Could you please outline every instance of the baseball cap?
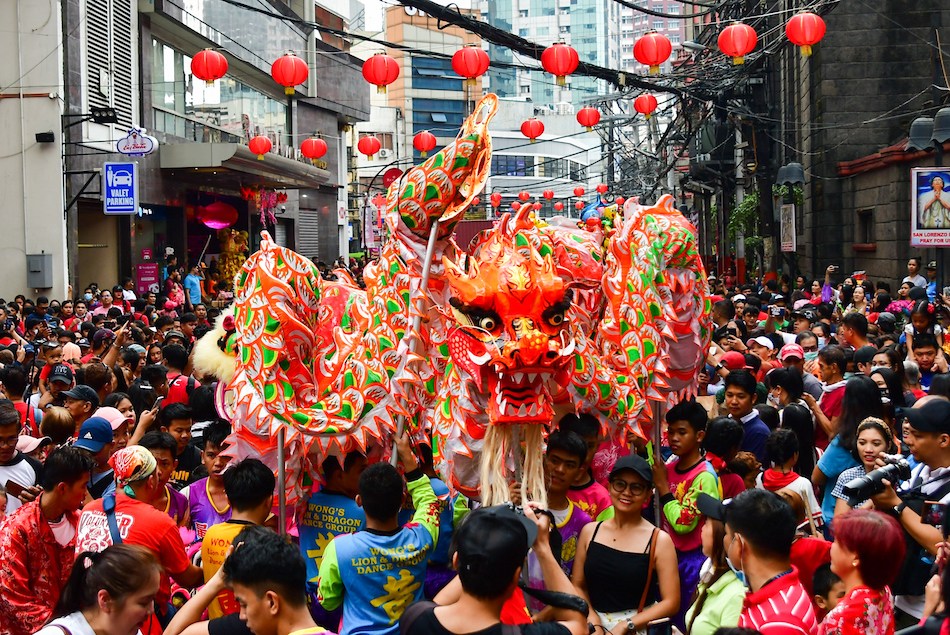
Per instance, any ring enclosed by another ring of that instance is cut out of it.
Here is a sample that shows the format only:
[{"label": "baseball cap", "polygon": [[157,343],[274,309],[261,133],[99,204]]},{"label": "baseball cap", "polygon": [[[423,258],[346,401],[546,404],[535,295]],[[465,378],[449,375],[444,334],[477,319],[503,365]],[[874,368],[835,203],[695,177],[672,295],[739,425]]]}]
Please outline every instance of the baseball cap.
[{"label": "baseball cap", "polygon": [[926,268],[928,269],[935,270],[937,269],[937,265],[936,261],[931,261],[927,264]]},{"label": "baseball cap", "polygon": [[74,379],[74,374],[72,369],[68,364],[64,364],[57,364],[51,368],[48,378],[50,382],[57,381],[71,385]]},{"label": "baseball cap", "polygon": [[492,568],[508,564],[515,569],[520,566],[529,549],[537,537],[538,529],[536,524],[519,512],[510,504],[503,504],[474,510],[467,515],[455,532],[458,558],[457,567],[460,572],[482,573]]},{"label": "baseball cap", "polygon": [[90,343],[88,339],[86,338],[79,338],[76,342],[76,343],[81,349],[83,348],[87,349],[90,348]]},{"label": "baseball cap", "polygon": [[164,339],[167,340],[170,338],[178,338],[183,341],[187,341],[186,336],[181,332],[177,330],[170,330],[165,334]]},{"label": "baseball cap", "polygon": [[87,385],[80,384],[67,391],[62,393],[63,396],[89,402],[93,405],[94,410],[98,408],[99,404],[99,400],[97,392]]},{"label": "baseball cap", "polygon": [[798,343],[790,343],[782,347],[779,356],[780,361],[784,362],[789,357],[796,357],[800,359],[804,359],[804,350]]},{"label": "baseball cap", "polygon": [[79,431],[77,439],[74,443],[73,447],[84,449],[94,453],[98,453],[108,444],[113,443],[113,431],[110,422],[103,417],[94,416],[83,423]]},{"label": "baseball cap", "polygon": [[746,300],[746,296],[743,294],[737,294],[732,297],[733,302],[742,300]]},{"label": "baseball cap", "polygon": [[636,454],[631,454],[620,458],[616,461],[609,475],[609,479],[612,479],[615,475],[624,470],[631,470],[645,480],[650,487],[653,483],[653,477],[652,470],[646,459]]},{"label": "baseball cap", "polygon": [[883,322],[892,324],[896,324],[896,318],[893,313],[885,311],[878,314],[877,323],[880,324]]},{"label": "baseball cap", "polygon": [[767,337],[763,336],[759,336],[754,338],[749,339],[746,344],[747,347],[751,347],[753,343],[758,344],[771,350],[775,350],[775,344]]},{"label": "baseball cap", "polygon": [[39,438],[32,437],[27,435],[21,435],[17,438],[16,449],[24,454],[28,454],[52,442],[50,437],[46,436]]},{"label": "baseball cap", "polygon": [[725,516],[726,508],[731,502],[731,498],[725,501],[721,501],[706,493],[700,492],[697,497],[696,504],[701,513],[708,517],[721,522],[725,522]]},{"label": "baseball cap", "polygon": [[139,344],[132,343],[134,344],[129,345],[127,349],[134,351],[140,355],[146,353],[146,349]]},{"label": "baseball cap", "polygon": [[93,342],[94,346],[99,346],[103,341],[107,340],[111,340],[115,339],[116,335],[112,330],[103,328],[96,331],[93,337]]},{"label": "baseball cap", "polygon": [[771,299],[772,302],[784,301],[785,297],[781,294],[774,294]]},{"label": "baseball cap", "polygon": [[731,371],[733,370],[746,369],[748,368],[744,355],[742,353],[735,351],[730,351],[723,354],[720,361],[725,368]]},{"label": "baseball cap", "polygon": [[134,415],[127,416],[122,414],[120,411],[113,407],[102,407],[95,411],[96,417],[100,417],[105,419],[109,422],[112,429],[114,431],[121,427],[124,424],[131,421],[134,421]]},{"label": "baseball cap", "polygon": [[861,363],[866,364],[871,362],[878,351],[874,346],[868,345],[858,348],[854,353],[853,358],[855,363]]},{"label": "baseball cap", "polygon": [[817,317],[817,313],[811,306],[807,306],[796,310],[791,313],[791,318],[799,318],[799,317],[807,319],[810,321],[815,321]]},{"label": "baseball cap", "polygon": [[943,399],[933,399],[917,407],[896,409],[896,413],[906,419],[914,429],[923,432],[950,433],[950,402]]}]

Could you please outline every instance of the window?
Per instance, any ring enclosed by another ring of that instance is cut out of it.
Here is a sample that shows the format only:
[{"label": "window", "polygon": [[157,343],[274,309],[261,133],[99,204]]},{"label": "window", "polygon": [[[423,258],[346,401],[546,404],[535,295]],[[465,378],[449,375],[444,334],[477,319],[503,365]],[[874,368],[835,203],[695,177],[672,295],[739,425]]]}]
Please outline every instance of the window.
[{"label": "window", "polygon": [[857,209],[857,225],[855,229],[854,243],[862,245],[869,245],[875,243],[873,215],[873,208]]},{"label": "window", "polygon": [[569,34],[570,32],[570,26],[560,26],[559,29],[559,34]]},{"label": "window", "polygon": [[462,78],[455,74],[451,66],[451,60],[412,56],[411,61],[413,88],[422,89],[458,91],[462,90]]},{"label": "window", "polygon": [[547,7],[542,9],[542,16],[554,16],[555,14],[555,8],[553,7]]},{"label": "window", "polygon": [[679,27],[679,20],[677,19],[669,19],[668,22],[668,28],[671,29],[678,29]]},{"label": "window", "polygon": [[570,12],[569,8],[563,8],[561,9],[560,10],[560,15],[568,15],[571,13]]},{"label": "window", "polygon": [[523,18],[527,18],[529,15],[529,10],[527,9],[521,9],[519,12],[519,17]]},{"label": "window", "polygon": [[530,85],[523,85],[518,88],[520,89],[519,90],[521,95],[530,95],[531,89]]},{"label": "window", "polygon": [[393,149],[393,137],[391,133],[386,133],[366,132],[359,135],[360,139],[371,136],[375,136],[380,142],[381,149]]},{"label": "window", "polygon": [[[623,16],[621,20],[622,24],[629,24],[631,19],[630,16]],[[637,18],[636,22],[638,22],[640,18]]]},{"label": "window", "polygon": [[534,176],[534,171],[535,157],[531,156],[510,156],[496,154],[492,156],[491,174],[498,176]]},{"label": "window", "polygon": [[657,19],[659,20],[654,20],[652,24],[653,29],[657,29],[657,30],[665,28],[664,27],[664,21],[661,19]]},{"label": "window", "polygon": [[680,7],[675,5],[670,5],[667,9],[667,13],[674,15],[676,15],[680,14]]},{"label": "window", "polygon": [[679,44],[680,42],[680,34],[676,33],[677,34],[673,34],[669,35],[669,39],[672,45],[673,44]]},{"label": "window", "polygon": [[428,130],[438,137],[455,137],[463,120],[464,101],[460,100],[413,98],[412,103],[412,113],[413,135],[423,130]]},{"label": "window", "polygon": [[633,47],[632,45],[623,45],[622,48],[622,52],[625,53],[632,53]]},{"label": "window", "polygon": [[431,118],[433,122],[443,123],[447,123],[447,116],[443,113],[431,113]]},{"label": "window", "polygon": [[546,26],[544,27],[538,27],[536,30],[536,34],[539,35],[549,35],[550,27]]},{"label": "window", "polygon": [[527,28],[523,28],[519,29],[519,36],[520,36],[524,37],[529,35],[529,29]]}]

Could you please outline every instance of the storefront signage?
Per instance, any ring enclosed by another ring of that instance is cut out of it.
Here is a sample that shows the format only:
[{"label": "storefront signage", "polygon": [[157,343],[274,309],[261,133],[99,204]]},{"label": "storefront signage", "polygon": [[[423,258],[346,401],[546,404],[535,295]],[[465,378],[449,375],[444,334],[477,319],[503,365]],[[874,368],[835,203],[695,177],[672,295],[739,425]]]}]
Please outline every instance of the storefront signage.
[{"label": "storefront signage", "polygon": [[141,253],[143,262],[144,261],[151,261],[152,259],[152,249],[144,248],[146,249],[142,249]]},{"label": "storefront signage", "polygon": [[136,291],[139,296],[152,292],[158,293],[161,281],[159,263],[140,263],[136,265]]},{"label": "storefront signage", "polygon": [[137,164],[133,162],[123,163],[108,163],[103,163],[103,191],[104,213],[108,215],[135,215],[139,207],[138,194],[138,173]]},{"label": "storefront signage", "polygon": [[127,131],[127,136],[117,141],[117,152],[131,156],[142,156],[150,154],[158,147],[158,143],[157,139],[151,136],[147,135],[145,129],[141,128],[132,128]]},{"label": "storefront signage", "polygon": [[930,168],[913,168],[911,178],[913,187],[911,215],[911,242],[912,246],[935,247],[945,247],[950,246],[950,186],[950,169]]},{"label": "storefront signage", "polygon": [[781,206],[780,219],[780,228],[781,252],[795,252],[797,248],[796,242],[797,237],[795,225],[795,208],[794,204],[784,204]]}]

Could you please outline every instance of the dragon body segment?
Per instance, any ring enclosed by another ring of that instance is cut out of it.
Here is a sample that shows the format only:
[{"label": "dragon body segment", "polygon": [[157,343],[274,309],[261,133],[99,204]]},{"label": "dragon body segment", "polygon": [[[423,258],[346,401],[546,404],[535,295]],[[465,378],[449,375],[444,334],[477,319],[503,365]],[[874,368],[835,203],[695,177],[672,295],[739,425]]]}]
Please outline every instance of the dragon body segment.
[{"label": "dragon body segment", "polygon": [[[294,505],[303,495],[301,473],[327,456],[382,447],[402,416],[417,441],[431,443],[438,469],[453,487],[490,504],[506,499],[511,474],[523,468],[528,496],[544,500],[541,454],[544,436],[566,412],[590,412],[598,418],[607,437],[648,432],[652,420],[648,400],[669,403],[691,394],[709,337],[709,294],[692,227],[673,207],[669,196],[650,208],[629,200],[615,225],[577,227],[562,219],[556,224],[538,223],[525,208],[481,235],[469,255],[460,251],[451,238],[455,225],[487,180],[492,149],[487,125],[497,108],[497,98],[490,94],[481,100],[453,143],[391,185],[384,212],[389,235],[378,261],[364,270],[365,293],[344,275],[339,282],[325,282],[311,261],[274,243],[266,233],[260,249],[245,262],[236,278],[234,312],[210,335],[233,360],[234,373],[219,386],[219,408],[235,425],[229,454],[259,458],[277,470],[276,431],[285,427],[289,502]],[[435,240],[427,288],[421,289],[426,240]],[[412,332],[415,311],[422,311],[422,329]]]}]

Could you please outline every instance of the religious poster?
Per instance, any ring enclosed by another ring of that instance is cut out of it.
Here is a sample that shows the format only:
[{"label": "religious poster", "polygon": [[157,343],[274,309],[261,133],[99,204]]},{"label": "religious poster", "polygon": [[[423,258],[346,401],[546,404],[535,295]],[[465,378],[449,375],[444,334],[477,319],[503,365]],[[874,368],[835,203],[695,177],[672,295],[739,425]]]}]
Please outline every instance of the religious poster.
[{"label": "religious poster", "polygon": [[950,246],[950,193],[946,189],[950,182],[950,170],[939,168],[913,168],[911,179],[913,187],[911,215],[911,244],[915,246],[938,247]]},{"label": "religious poster", "polygon": [[784,204],[781,206],[780,219],[780,234],[781,252],[795,252],[797,248],[797,233],[795,227],[795,208],[794,204]]}]

